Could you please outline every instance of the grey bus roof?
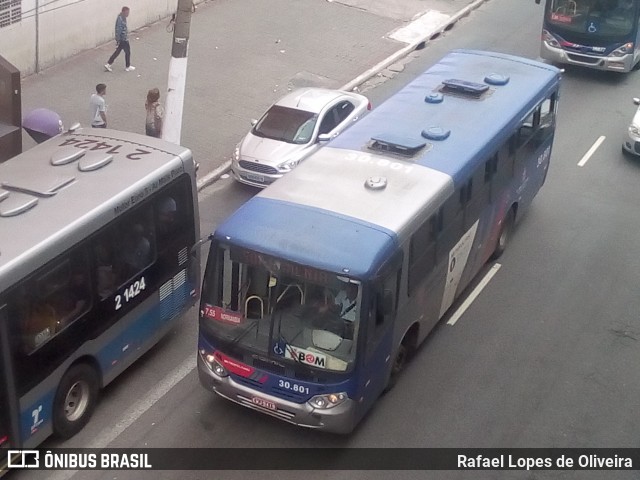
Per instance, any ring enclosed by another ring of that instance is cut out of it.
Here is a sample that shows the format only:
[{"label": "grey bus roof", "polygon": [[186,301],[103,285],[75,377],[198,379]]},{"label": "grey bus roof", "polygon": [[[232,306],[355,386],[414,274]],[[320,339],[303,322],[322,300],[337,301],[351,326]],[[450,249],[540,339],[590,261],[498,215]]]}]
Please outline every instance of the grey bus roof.
[{"label": "grey bus roof", "polygon": [[79,129],[58,136],[0,164],[0,293],[13,283],[95,231],[182,172],[193,172],[191,152],[186,148],[149,137],[103,129]]},{"label": "grey bus roof", "polygon": [[443,173],[423,166],[392,159],[373,153],[332,148],[328,145],[315,153],[311,159],[298,166],[293,174],[284,176],[259,194],[263,197],[292,202],[321,209],[362,220],[389,230],[402,236],[404,230],[419,214],[428,215],[436,210],[439,206],[454,190],[452,177]]}]

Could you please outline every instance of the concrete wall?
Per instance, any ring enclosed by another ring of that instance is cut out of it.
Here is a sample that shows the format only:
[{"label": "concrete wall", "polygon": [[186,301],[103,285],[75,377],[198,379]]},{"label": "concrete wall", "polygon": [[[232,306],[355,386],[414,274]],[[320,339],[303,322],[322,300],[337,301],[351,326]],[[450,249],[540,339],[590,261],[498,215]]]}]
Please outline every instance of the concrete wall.
[{"label": "concrete wall", "polygon": [[[24,76],[46,68],[83,50],[89,49],[113,40],[115,21],[123,5],[129,6],[131,11],[127,21],[130,32],[169,16],[176,11],[178,0],[26,0],[22,0],[22,12],[23,19],[19,22],[0,29],[0,54],[19,69]],[[36,1],[40,5],[36,16]],[[203,0],[196,0],[196,5]],[[38,26],[36,33],[36,22]]]}]

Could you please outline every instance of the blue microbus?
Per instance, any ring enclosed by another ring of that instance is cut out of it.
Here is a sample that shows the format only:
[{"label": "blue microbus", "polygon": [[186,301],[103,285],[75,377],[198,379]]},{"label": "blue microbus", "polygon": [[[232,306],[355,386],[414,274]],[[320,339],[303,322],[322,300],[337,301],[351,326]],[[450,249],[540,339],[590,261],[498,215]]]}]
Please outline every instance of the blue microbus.
[{"label": "blue microbus", "polygon": [[602,70],[630,72],[640,62],[640,31],[638,27],[640,12],[640,0],[546,0],[545,5],[541,47],[541,57],[546,60],[557,63],[577,65]]},{"label": "blue microbus", "polygon": [[557,68],[535,61],[499,53],[459,50],[449,54],[286,176],[247,202],[215,230],[204,277],[200,309],[198,370],[203,386],[232,401],[300,426],[342,433],[350,432],[381,393],[393,385],[408,359],[487,260],[503,251],[514,226],[546,179],[553,140],[561,72]]},{"label": "blue microbus", "polygon": [[166,334],[185,310],[195,304],[199,291],[199,261],[192,249],[199,236],[195,166],[190,150],[152,137],[104,129],[76,129],[57,136],[5,162],[0,167],[0,448],[33,448],[53,433],[65,439],[85,426],[96,405],[99,391]]}]

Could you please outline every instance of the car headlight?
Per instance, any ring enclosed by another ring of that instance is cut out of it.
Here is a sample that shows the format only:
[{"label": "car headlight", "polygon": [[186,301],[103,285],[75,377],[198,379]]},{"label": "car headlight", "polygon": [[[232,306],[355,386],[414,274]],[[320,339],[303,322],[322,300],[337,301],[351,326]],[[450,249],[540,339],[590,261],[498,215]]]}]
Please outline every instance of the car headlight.
[{"label": "car headlight", "polygon": [[623,45],[615,50],[611,53],[611,56],[617,57],[621,57],[628,54],[632,53],[633,51],[634,46],[632,42],[630,42]]},{"label": "car headlight", "polygon": [[214,354],[207,354],[205,350],[201,348],[200,354],[203,359],[211,371],[215,374],[220,377],[225,377],[229,375],[229,374],[225,367],[220,363],[219,363]]},{"label": "car headlight", "polygon": [[338,393],[333,393],[329,394],[317,395],[312,398],[307,402],[317,409],[321,409],[324,410],[329,409],[341,404],[348,398],[346,392],[342,392]]},{"label": "car headlight", "polygon": [[233,160],[236,162],[238,162],[240,158],[240,146],[239,144],[235,147],[233,155]]},{"label": "car headlight", "polygon": [[640,125],[632,124],[631,124],[628,129],[630,135],[637,137],[640,137]]},{"label": "car headlight", "polygon": [[288,172],[292,170],[299,164],[300,160],[301,159],[295,159],[297,160],[292,160],[279,165],[278,169],[282,172]]},{"label": "car headlight", "polygon": [[548,45],[555,48],[560,48],[560,44],[554,36],[544,29],[542,32],[542,40]]}]

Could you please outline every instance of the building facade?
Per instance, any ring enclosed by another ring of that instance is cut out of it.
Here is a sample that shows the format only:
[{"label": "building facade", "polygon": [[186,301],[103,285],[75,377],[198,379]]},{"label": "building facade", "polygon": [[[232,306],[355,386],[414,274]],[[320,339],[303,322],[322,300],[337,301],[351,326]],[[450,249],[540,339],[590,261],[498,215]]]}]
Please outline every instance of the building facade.
[{"label": "building facade", "polygon": [[[178,0],[122,0],[118,3],[111,0],[0,0],[0,54],[19,69],[23,76],[40,71],[84,50],[89,49],[113,40],[115,20],[123,5],[130,6],[131,13],[128,19],[128,26],[130,32],[167,17],[176,12]],[[203,0],[195,0],[196,4]]]}]

